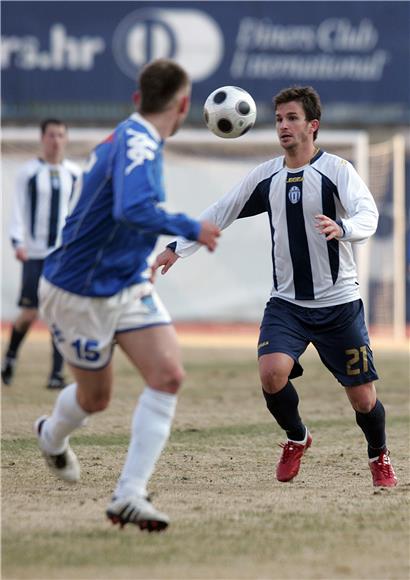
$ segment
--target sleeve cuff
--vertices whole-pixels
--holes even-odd
[[[346,235],[346,229],[342,220],[343,219],[338,218],[336,221],[336,222],[342,230],[342,236],[339,237],[339,239],[344,239]]]
[[[177,242],[175,241],[172,242],[166,245],[167,249],[168,248],[175,253],[176,251]]]
[[[11,243],[13,248],[16,249],[24,246],[24,243],[21,241],[14,238],[11,238]]]

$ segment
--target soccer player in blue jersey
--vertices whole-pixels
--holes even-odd
[[[48,118],[41,123],[41,157],[30,160],[21,167],[17,176],[10,225],[10,236],[16,259],[22,262],[22,281],[19,302],[20,312],[13,325],[7,350],[2,365],[1,373],[3,384],[11,385],[15,371],[19,351],[28,332],[38,315],[38,286],[45,258],[59,243],[59,238],[68,210],[70,198],[73,192],[75,182],[81,173],[80,167],[63,157],[67,143],[67,127],[60,119]],[[62,389],[65,385],[63,374],[63,358],[52,342],[52,365],[47,387],[51,389]]]
[[[284,155],[259,165],[228,193],[202,213],[199,219],[207,219],[224,229],[237,219],[267,212],[272,237],[273,288],[263,316],[258,347],[259,371],[264,395],[268,409],[287,436],[276,471],[277,480],[285,482],[292,480],[298,473],[303,454],[312,445],[312,437],[298,414],[299,397],[291,380],[303,374],[299,359],[310,342],[315,346],[323,363],[343,386],[356,415],[356,421],[367,439],[369,464],[374,486],[395,486],[397,482],[386,445],[384,406],[377,397],[374,382],[377,378],[367,332],[352,248],[352,243],[362,243],[376,231],[378,212],[372,195],[351,164],[337,156],[326,153],[315,145],[321,118],[320,98],[312,87],[293,87],[282,91],[275,97],[276,129]],[[198,248],[198,244],[179,238],[157,257],[154,270],[162,266],[161,273],[166,273],[178,258],[190,255]]]
[[[106,513],[113,523],[132,523],[151,532],[167,528],[169,520],[167,515],[157,510],[149,500],[147,486],[156,463],[168,439],[177,401],[177,393],[184,376],[176,334],[168,314],[149,280],[150,275],[147,260],[153,250],[159,235],[181,235],[214,251],[220,229],[207,221],[197,221],[181,213],[169,214],[160,206],[165,198],[162,164],[163,141],[174,134],[186,118],[190,101],[190,81],[185,71],[172,60],[160,59],[149,64],[142,70],[135,99],[138,111],[122,122],[106,140],[94,149],[75,193],[74,206],[63,229],[62,244],[46,261],[40,287],[41,311],[54,335],[57,344],[72,371],[75,381],[60,393],[51,415],[38,418],[35,425],[39,446],[51,471],[61,479],[75,483],[80,477],[80,465],[68,442],[70,434],[85,423],[88,416],[107,407],[112,394],[113,370],[111,359],[114,343],[124,352],[142,376],[146,384],[133,415],[131,437],[126,461]]]

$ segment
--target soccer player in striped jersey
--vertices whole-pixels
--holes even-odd
[[[310,87],[295,87],[282,90],[274,99],[277,135],[285,154],[259,165],[228,193],[202,213],[199,219],[208,219],[223,230],[235,220],[267,212],[272,242],[273,288],[262,319],[258,349],[259,372],[267,408],[287,435],[276,471],[278,481],[290,481],[297,475],[303,454],[312,445],[312,437],[298,413],[299,397],[291,380],[303,374],[299,360],[310,342],[315,346],[324,364],[344,388],[356,415],[356,421],[367,439],[369,464],[374,485],[391,487],[397,484],[386,443],[384,406],[377,397],[374,381],[378,378],[369,341],[351,244],[364,242],[377,230],[378,212],[372,195],[351,164],[338,156],[327,153],[315,145],[320,123],[321,107],[319,95]],[[199,247],[195,243],[179,238],[157,257],[154,270],[162,266],[161,273],[165,274],[178,258],[192,254]]]
[[[90,414],[104,410],[109,404],[113,386],[112,352],[115,342],[127,356],[146,384],[134,412],[127,458],[107,511],[108,519],[121,526],[131,523],[150,531],[159,531],[167,527],[169,520],[167,515],[157,510],[149,500],[147,489],[148,482],[169,435],[177,401],[177,393],[184,376],[176,334],[168,314],[149,280],[150,275],[147,260],[153,250],[159,235],[180,235],[204,245],[212,252],[216,246],[220,228],[206,221],[197,221],[182,213],[170,214],[160,207],[165,198],[162,164],[163,141],[174,134],[183,122],[189,110],[191,85],[185,70],[171,60],[159,59],[150,63],[142,70],[135,99],[138,110],[117,126],[113,133],[92,152],[75,195],[76,202],[63,230],[61,246],[47,258],[39,291],[42,314],[53,331],[57,343],[76,380],[59,394],[51,416],[39,418],[35,426],[39,445],[49,467],[56,477],[75,483],[80,478],[80,465],[69,444],[70,433],[82,426]]]
[[[62,228],[64,224],[75,183],[81,172],[79,166],[64,158],[67,141],[67,127],[61,120],[50,118],[41,122],[41,156],[25,163],[18,172],[13,200],[10,228],[10,236],[16,259],[22,262],[22,281],[20,298],[18,304],[21,308],[20,312],[13,325],[7,351],[2,366],[1,376],[4,384],[11,385],[14,374],[18,352],[27,333],[38,316],[38,300],[37,295],[38,285],[45,258],[59,243]],[[59,389],[65,386],[62,370],[63,366],[63,359],[52,340],[52,365],[47,387],[51,389]]]

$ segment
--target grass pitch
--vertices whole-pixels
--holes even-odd
[[[71,439],[82,466],[82,482],[73,486],[55,480],[44,466],[30,427],[36,417],[51,410],[56,394],[44,388],[48,369],[49,343],[29,339],[23,348],[13,387],[3,387],[2,579],[181,579],[353,579],[408,580],[410,572],[409,561],[409,382],[408,355],[376,352],[376,362],[381,378],[376,386],[387,411],[389,445],[399,482],[397,489],[374,491],[367,463],[365,442],[344,392],[311,351],[302,358],[305,376],[295,381],[301,400],[300,410],[313,435],[313,445],[304,458],[299,476],[290,484],[277,483],[274,474],[282,433],[270,418],[261,395],[254,352],[246,349],[183,349],[188,378],[181,394],[171,439],[158,465],[150,486],[156,505],[171,515],[171,526],[165,533],[147,535],[128,525],[122,532],[110,525],[103,515],[125,456],[133,407],[143,385],[120,352],[116,353],[116,383],[113,403],[107,412],[92,417],[90,424]]]

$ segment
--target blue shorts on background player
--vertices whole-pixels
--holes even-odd
[[[81,173],[80,167],[63,157],[67,141],[67,128],[64,122],[50,117],[41,123],[41,156],[33,159],[23,165],[18,172],[12,206],[12,214],[10,222],[10,236],[16,259],[23,263],[22,282],[19,302],[20,312],[13,324],[9,342],[2,366],[1,376],[3,384],[11,385],[15,374],[17,359],[22,344],[38,315],[38,286],[45,258],[59,245],[61,231],[68,211],[70,199],[77,179]],[[63,368],[63,358],[52,340],[52,363],[47,388],[52,389],[61,389],[66,385],[62,372]]]

